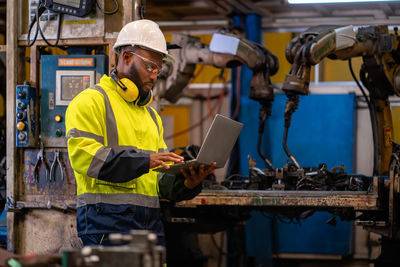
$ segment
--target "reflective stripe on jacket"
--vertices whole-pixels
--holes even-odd
[[[167,152],[167,148],[163,139],[163,129],[160,117],[151,107],[140,107],[132,103],[127,102],[117,93],[115,82],[109,77],[105,75],[101,79],[99,85],[94,88],[84,90],[71,101],[66,112],[66,126],[69,158],[74,172],[77,184],[78,206],[77,218],[79,235],[86,234],[118,232],[124,232],[141,227],[157,232],[161,231],[159,224],[159,201],[157,173],[149,169],[149,155],[152,153]],[[142,217],[139,213],[143,213],[146,218],[137,218],[132,221],[131,215]],[[139,221],[143,220],[142,225],[134,223],[135,220]]]
[[[110,77],[103,76],[99,85],[92,89],[86,89],[71,101],[66,113],[66,125],[69,157],[76,176],[78,188],[78,196],[85,194],[94,194],[98,195],[114,193],[133,193],[146,196],[150,199],[153,197],[158,200],[157,185],[157,173],[149,170],[149,155],[153,153],[166,152],[167,148],[162,137],[163,130],[160,118],[152,108],[140,107],[125,101],[116,91],[115,84]],[[131,202],[143,205],[143,200],[139,197],[132,197]],[[111,197],[107,197],[104,202],[112,204],[118,204]],[[99,197],[87,197],[89,202]],[[122,161],[124,157],[128,159],[126,163]],[[137,162],[133,166],[132,158]],[[125,198],[122,203],[127,203]],[[118,158],[123,158],[118,162]],[[117,199],[122,198],[118,195]]]

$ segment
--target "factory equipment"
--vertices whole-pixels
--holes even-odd
[[[80,92],[98,82],[102,75],[106,73],[106,55],[75,55],[61,56],[45,55],[41,57],[42,66],[41,77],[41,139],[45,147],[66,147],[65,138],[65,112],[70,101]]]
[[[317,64],[325,57],[344,60],[362,56],[363,60],[360,76],[363,84],[369,92],[369,100],[360,84],[358,84],[366,99],[370,111],[374,142],[374,175],[388,174],[391,155],[391,142],[393,131],[389,102],[388,97],[395,94],[400,96],[400,90],[398,82],[399,68],[399,37],[396,30],[394,34],[389,33],[387,26],[360,27],[356,35],[352,26],[341,27],[337,26],[317,26],[307,30],[295,38],[286,47],[286,57],[292,65],[290,72],[286,77],[282,88],[288,98],[285,110],[285,135],[284,142],[285,150],[296,166],[300,167],[286,146],[286,140],[292,114],[298,107],[298,95],[307,95],[309,91],[310,73],[311,66]]]
[[[182,96],[182,91],[189,82],[190,79],[193,75],[196,64],[208,65],[220,68],[233,68],[242,65],[246,66],[253,70],[251,86],[251,91],[249,97],[256,100],[267,101],[273,100],[273,89],[270,83],[270,76],[276,73],[279,67],[278,59],[267,49],[257,44],[230,33],[215,33],[209,46],[200,42],[198,37],[181,34],[174,34],[171,43],[181,48],[177,49],[170,49],[169,52],[177,63],[167,62],[163,63],[163,72],[160,79],[165,80],[165,86],[161,88],[160,96],[174,103]]]
[[[110,234],[110,241],[116,244],[115,246],[107,247],[100,246],[94,247],[84,247],[81,249],[71,249],[63,251],[63,267],[73,267],[96,266],[100,267],[117,266],[126,267],[130,266],[135,267],[160,267],[164,265],[165,259],[165,247],[157,245],[157,235],[146,230],[133,230],[128,234]]]
[[[37,145],[37,130],[36,126],[37,122],[36,99],[36,88],[31,87],[28,83],[21,85],[16,86],[16,129],[17,127],[16,136],[16,147],[32,147]]]
[[[353,26],[317,26],[309,29],[299,35],[288,44],[286,50],[286,57],[292,65],[290,72],[286,77],[282,88],[288,98],[285,109],[285,129],[283,143],[286,154],[292,161],[297,172],[303,170],[289,150],[286,144],[292,114],[297,109],[299,102],[299,95],[307,95],[309,91],[310,73],[311,66],[319,63],[325,57],[333,59],[349,60],[351,68],[351,58],[362,56],[363,62],[360,72],[361,81],[370,94],[368,98],[362,86],[356,81],[365,98],[369,108],[373,134],[374,148],[374,175],[389,175],[388,183],[381,182],[379,196],[383,198],[377,207],[378,212],[363,212],[358,221],[361,224],[391,238],[399,238],[399,219],[397,214],[398,204],[398,171],[399,145],[392,140],[393,132],[391,113],[389,99],[389,95],[400,95],[398,80],[400,57],[399,50],[400,38],[396,28],[394,34],[390,33],[387,26],[380,26],[360,27],[356,33]]]
[[[41,4],[46,8],[49,10],[54,11],[58,13],[62,13],[71,15],[76,16],[82,17],[86,15],[92,11],[94,4],[95,3],[91,0],[70,1],[62,0],[55,1],[51,0],[45,0],[47,1],[40,0]]]
[[[271,92],[270,99],[266,93],[263,98],[249,97],[259,101],[262,105],[260,115],[258,151],[268,167],[264,170],[256,167],[252,158],[248,159],[250,168],[248,177],[238,176],[234,179],[224,181],[225,190],[205,190],[193,200],[177,203],[175,208],[166,220],[170,222],[191,222],[195,225],[210,224],[210,220],[221,229],[250,217],[249,209],[263,210],[292,220],[308,218],[315,210],[328,211],[334,215],[327,223],[335,224],[337,215],[343,220],[354,220],[356,224],[390,239],[398,239],[400,234],[398,210],[399,188],[399,145],[392,140],[393,131],[389,99],[389,95],[400,95],[398,80],[399,50],[399,37],[396,28],[394,33],[390,33],[387,26],[360,27],[355,33],[353,26],[319,26],[311,28],[300,34],[289,43],[286,49],[286,57],[292,65],[282,88],[288,98],[284,112],[285,116],[283,147],[291,162],[276,169],[261,153],[260,142],[264,124],[268,116],[268,102],[273,100],[272,90],[267,90],[265,86],[263,92]],[[288,131],[293,113],[299,105],[299,95],[308,95],[311,66],[319,63],[324,58],[347,60],[360,56],[364,59],[360,74],[362,83],[369,92],[369,98],[359,84],[370,110],[374,143],[374,176],[369,176],[347,173],[345,166],[337,166],[330,169],[323,163],[314,167],[303,167],[296,161],[295,156],[291,154],[287,145]],[[202,50],[203,46],[197,46],[197,53],[203,52],[207,55],[197,56],[197,63],[207,62],[204,58],[214,52]],[[177,54],[177,66],[189,58],[183,50]],[[190,210],[194,207],[199,210],[198,214],[193,214]],[[170,78],[169,84],[180,80]],[[166,92],[165,97],[172,99]]]
[[[239,189],[246,190],[239,198],[237,193],[224,192],[226,198],[235,203],[243,203],[243,196],[254,198],[254,201],[245,205],[262,205],[266,209],[271,206],[274,212],[279,212],[276,207],[292,207],[295,212],[290,216],[300,216],[306,206],[319,210],[327,210],[348,220],[354,220],[360,225],[389,238],[399,238],[398,200],[399,196],[399,145],[392,140],[393,131],[389,101],[388,97],[393,94],[400,95],[398,81],[400,57],[398,48],[400,39],[396,29],[394,34],[389,33],[387,26],[360,27],[357,33],[353,30],[353,26],[318,26],[306,30],[291,41],[286,48],[286,57],[292,64],[290,72],[287,76],[282,88],[288,98],[284,112],[285,126],[283,145],[286,154],[292,161],[281,168],[261,170],[255,166],[255,162],[249,157],[249,175],[247,179],[223,181],[223,185],[230,189]],[[370,109],[375,151],[374,164],[374,177],[348,174],[345,170],[345,166],[338,166],[328,170],[324,163],[317,167],[307,168],[300,166],[286,145],[292,115],[299,105],[299,95],[307,95],[309,91],[310,74],[311,66],[317,64],[325,57],[344,60],[360,56],[364,57],[360,74],[362,82],[369,92],[369,98],[357,80]],[[213,203],[211,196],[207,197],[202,202]],[[266,191],[260,192],[251,191],[262,189]],[[361,212],[356,217],[356,211]]]
[[[175,59],[175,63],[167,62],[163,63],[163,71],[159,77],[160,81],[158,82],[160,97],[168,100],[174,103],[182,96],[182,92],[193,76],[196,64],[208,65],[220,68],[232,68],[243,65],[253,70],[248,98],[258,101],[261,105],[259,116],[260,122],[258,144],[260,157],[273,169],[272,163],[261,153],[261,141],[264,129],[264,124],[271,112],[271,103],[274,98],[270,77],[276,73],[279,67],[279,62],[276,56],[264,47],[232,33],[214,33],[210,45],[203,44],[198,37],[191,36],[183,34],[175,34],[172,38],[172,43],[181,49],[170,49],[171,56]]]

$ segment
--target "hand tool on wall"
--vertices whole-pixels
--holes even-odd
[[[49,181],[51,182],[55,182],[56,180],[57,166],[60,170],[61,174],[61,181],[65,180],[64,179],[64,169],[60,159],[60,153],[59,151],[55,151],[54,153],[54,157],[53,161],[51,165],[50,172],[50,177]]]
[[[37,159],[35,164],[33,173],[34,175],[34,181],[36,181],[36,183],[39,183],[39,177],[41,166],[42,165],[44,165],[46,173],[46,181],[50,180],[49,179],[49,168],[46,161],[44,157],[43,150],[43,144],[44,143],[40,142],[40,149],[37,155]]]

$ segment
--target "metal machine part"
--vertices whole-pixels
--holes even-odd
[[[275,170],[270,161],[265,157],[261,151],[261,142],[263,134],[265,122],[271,113],[271,102],[274,98],[273,91],[270,80],[270,76],[275,74],[278,70],[279,64],[277,57],[264,47],[235,35],[228,33],[215,33],[212,38],[210,46],[201,43],[199,38],[182,34],[173,35],[172,43],[181,48],[168,50],[170,54],[176,61],[163,63],[163,73],[161,73],[157,89],[160,94],[160,97],[174,103],[182,96],[183,90],[187,85],[194,74],[196,64],[210,65],[219,68],[233,68],[242,65],[249,67],[253,72],[249,93],[249,98],[257,101],[262,105],[259,115],[260,122],[259,126],[258,149],[259,155],[269,167],[270,169]]]
[[[60,56],[46,55],[41,57],[41,135],[43,143],[45,147],[66,147],[65,136],[65,112],[70,101],[78,94],[85,89],[97,83],[100,79],[102,75],[106,73],[106,57],[103,55],[78,55]]]
[[[78,250],[74,249],[63,251],[63,267],[82,267],[86,266],[107,267],[115,266],[128,267],[160,267],[164,265],[166,259],[165,256],[165,248],[161,246],[157,246],[157,235],[146,230],[134,230],[127,234],[110,234],[110,239],[116,246],[105,247],[101,246],[93,247],[84,247]],[[124,245],[118,245],[118,244],[124,243]]]
[[[322,163],[317,167],[299,168],[294,164],[288,163],[282,168],[277,168],[273,171],[269,170],[262,170],[256,167],[255,164],[250,165],[249,173],[249,177],[241,177],[234,179],[229,179],[222,182],[222,185],[229,189],[267,190],[287,190],[294,191],[298,190],[317,191],[370,191],[373,183],[373,177],[361,175],[349,174],[345,171],[345,166],[338,166],[334,167],[330,170],[328,170],[326,164]]]
[[[133,7],[134,12],[134,16],[133,20],[137,20],[145,18],[144,17],[146,2],[146,0],[135,0],[133,1],[134,9]]]
[[[362,56],[363,64],[360,73],[362,83],[368,89],[370,97],[366,99],[370,111],[374,142],[374,175],[380,175],[387,174],[389,170],[389,161],[392,154],[390,140],[392,139],[393,131],[388,97],[393,94],[400,95],[398,83],[400,56],[399,50],[400,38],[396,30],[394,34],[390,33],[387,26],[379,26],[361,27],[356,34],[353,26],[338,26],[326,25],[313,27],[298,35],[287,45],[286,56],[292,66],[286,78],[282,88],[288,97],[285,110],[285,129],[284,146],[287,154],[299,169],[300,167],[285,145],[291,116],[298,106],[298,95],[307,95],[309,91],[310,75],[311,66],[319,63],[326,57],[333,59],[349,60],[354,57]]]
[[[265,48],[232,34],[214,34],[213,39],[221,35],[225,37],[224,41],[232,42],[234,44],[229,44],[225,42],[225,46],[235,46],[235,50],[228,52],[214,49],[213,52],[208,45],[201,43],[199,38],[182,34],[175,34],[172,38],[172,43],[182,48],[179,49],[170,49],[169,52],[175,60],[175,63],[169,62],[164,63],[163,69],[164,73],[160,77],[161,80],[166,80],[164,88],[160,88],[160,96],[174,103],[181,97],[183,90],[189,82],[193,75],[196,64],[210,65],[219,68],[233,68],[242,65],[246,66],[253,70],[253,74],[249,96],[251,98],[260,101],[269,101],[273,99],[273,89],[270,85],[269,76],[275,74],[278,68],[278,60],[272,53]]]

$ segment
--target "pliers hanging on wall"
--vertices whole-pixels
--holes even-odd
[[[48,181],[49,177],[48,178],[49,172],[49,168],[46,161],[44,157],[43,150],[43,145],[41,142],[40,147],[40,149],[37,155],[37,159],[35,164],[33,172],[34,174],[34,181],[36,181],[36,183],[39,183],[39,179],[41,166],[42,164],[45,166],[46,176],[46,181]]]
[[[60,155],[59,151],[55,151],[54,153],[54,157],[53,161],[51,165],[50,172],[50,182],[54,182],[56,181],[56,177],[57,167],[60,169],[61,175],[61,179],[63,182],[64,178],[64,171],[63,164],[62,164],[60,159]]]

